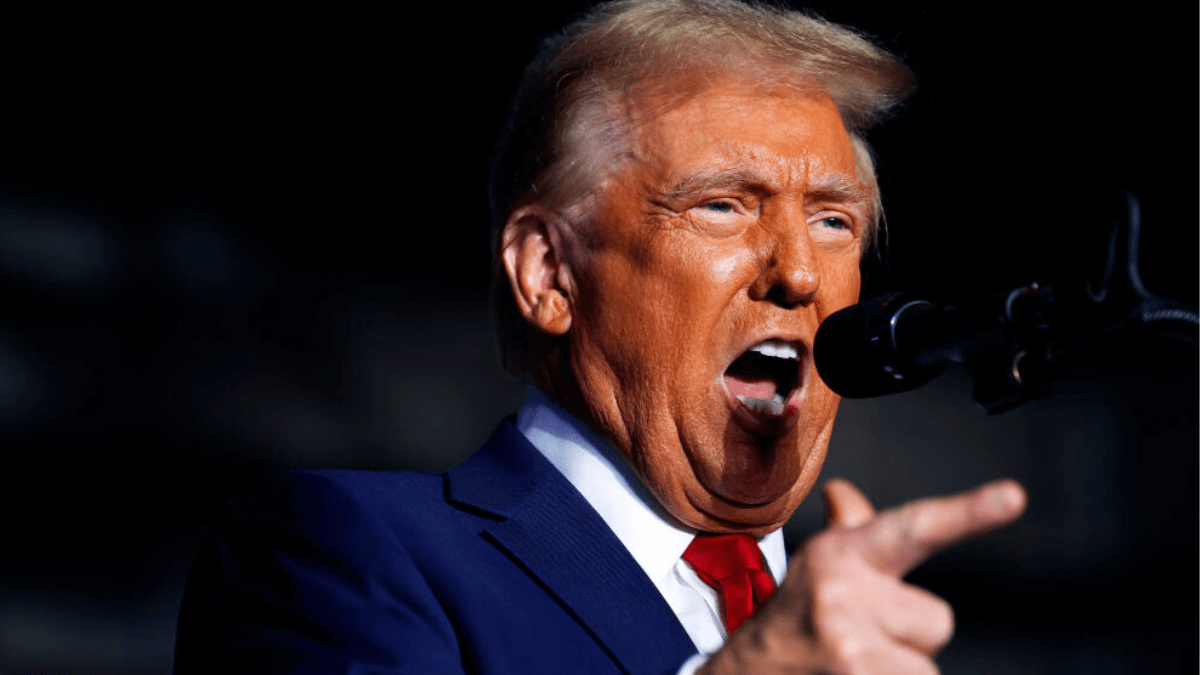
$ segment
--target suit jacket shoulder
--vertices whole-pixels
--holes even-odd
[[[216,533],[198,555],[181,608],[174,673],[411,673],[415,674],[672,673],[696,650],[657,590],[588,503],[507,421],[478,453],[444,474],[352,471],[296,472],[268,479],[226,507]]]

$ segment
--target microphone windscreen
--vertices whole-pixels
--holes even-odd
[[[835,393],[848,398],[867,398],[903,392],[919,387],[933,379],[945,369],[945,363],[919,366],[910,362],[895,346],[892,319],[913,302],[904,293],[894,292],[838,311],[826,318],[819,327],[814,342],[814,362],[820,377]]]

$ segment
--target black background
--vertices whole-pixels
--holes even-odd
[[[581,3],[508,6],[263,11],[187,8],[131,13],[10,15],[1,30],[6,67],[0,90],[0,448],[0,673],[167,673],[176,605],[196,542],[217,504],[267,472],[312,466],[439,468],[468,453],[520,399],[521,387],[498,371],[487,325],[486,160],[508,99],[540,36],[563,24]],[[873,266],[867,294],[894,287],[957,295],[1008,289],[1025,282],[1088,278],[1096,273],[1121,189],[1137,195],[1143,207],[1142,272],[1150,290],[1194,304],[1197,296],[1196,11],[1172,14],[1147,4],[1084,12],[1043,5],[830,2],[810,5],[828,18],[857,26],[903,57],[917,73],[919,91],[873,136],[889,224],[887,267]],[[960,636],[943,657],[945,672],[1194,672],[1197,634],[1196,350],[1153,341],[1106,356],[1063,381],[1047,400],[993,419],[974,408],[961,372],[910,395],[844,405],[828,469],[856,480],[885,506],[1008,474],[1030,487],[1030,514],[1013,528],[937,558],[913,576],[956,603]],[[819,506],[807,502],[788,531],[800,538],[819,524]]]

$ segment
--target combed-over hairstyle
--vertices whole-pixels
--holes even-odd
[[[619,0],[595,7],[560,33],[547,38],[524,74],[494,154],[489,188],[493,249],[492,304],[502,363],[511,374],[522,375],[529,367],[530,330],[518,310],[501,260],[501,235],[509,214],[523,205],[538,203],[561,213],[582,201],[619,167],[632,142],[637,100],[653,95],[668,101],[695,94],[697,82],[729,73],[750,84],[807,82],[827,93],[837,107],[851,139],[860,177],[873,191],[873,210],[864,236],[869,244],[875,237],[881,211],[874,168],[863,134],[881,115],[909,94],[914,80],[910,70],[897,59],[849,29],[801,12],[735,0]]]

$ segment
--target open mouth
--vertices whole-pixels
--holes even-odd
[[[781,419],[785,413],[787,400],[800,383],[802,344],[782,340],[771,339],[753,345],[730,365],[724,375],[726,388],[747,409],[758,417],[770,420]]]

